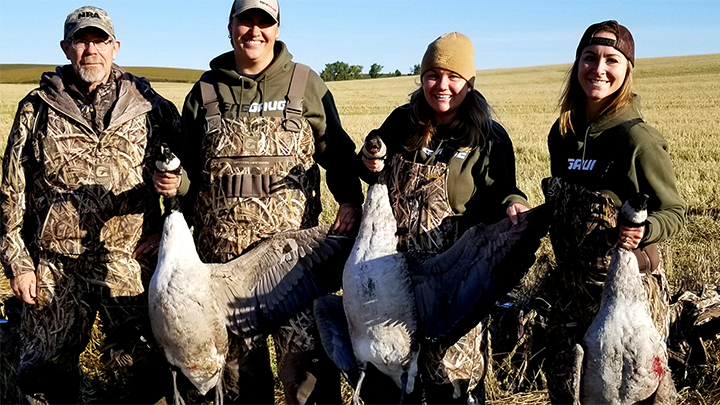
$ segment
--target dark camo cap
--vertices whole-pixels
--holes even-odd
[[[90,27],[98,28],[106,33],[115,40],[114,28],[108,13],[98,7],[90,6],[84,6],[71,12],[66,18],[64,26],[64,39],[69,40],[79,30]]]
[[[631,63],[634,67],[634,52],[635,48],[633,36],[628,29],[614,20],[609,20],[603,22],[594,24],[587,28],[580,42],[576,51],[576,58],[580,56],[584,48],[590,45],[604,45],[613,47],[622,53]],[[608,32],[616,35],[616,40],[594,36],[600,32]]]
[[[231,19],[240,14],[248,10],[257,8],[263,10],[273,18],[277,22],[279,22],[279,6],[277,0],[235,0],[231,9],[230,17]]]

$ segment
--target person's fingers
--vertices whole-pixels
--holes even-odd
[[[332,229],[332,233],[339,235],[343,235],[347,233],[351,227],[350,222],[347,217],[347,215],[343,215],[342,217],[338,217],[333,225]]]
[[[29,304],[34,304],[36,296],[36,287],[37,283],[35,274],[33,272],[21,274],[15,277],[10,280],[10,285],[13,292],[18,299]]]
[[[644,227],[629,227],[622,224],[619,228],[617,243],[618,245],[628,249],[634,249],[638,247],[644,235]]]
[[[173,196],[177,191],[180,185],[181,177],[177,175],[169,173],[163,173],[155,172],[152,178],[155,191],[160,195],[167,196]]]
[[[506,212],[508,216],[513,224],[517,224],[517,212],[516,208],[514,204],[513,204],[509,206],[508,207],[506,211]]]
[[[363,155],[362,160],[366,167],[372,172],[381,172],[384,167],[384,160],[382,159],[367,159]]]
[[[336,220],[331,228],[331,233],[339,235],[344,235],[352,231],[356,221],[358,220],[359,213],[353,204],[345,203],[341,204],[336,215]]]
[[[352,217],[342,222],[338,231],[339,236],[340,235],[345,235],[350,232],[353,228],[355,223],[355,221]]]
[[[36,295],[36,286],[34,281],[30,281],[30,282],[24,285],[21,292],[21,300],[29,304],[34,304]]]
[[[158,251],[161,238],[161,234],[152,234],[143,238],[135,250],[132,255],[133,258],[138,258],[147,255],[151,255]]]

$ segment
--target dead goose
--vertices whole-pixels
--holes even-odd
[[[349,251],[350,239],[328,235],[329,226],[280,233],[260,243],[251,250],[234,260],[223,264],[205,264],[199,259],[190,230],[179,208],[177,197],[166,199],[166,213],[157,267],[149,286],[149,311],[152,330],[169,363],[177,367],[203,395],[216,386],[216,403],[222,400],[220,383],[228,347],[228,329],[243,338],[249,348],[297,311],[311,304],[314,297],[336,290],[340,287],[342,264]],[[168,151],[157,164],[160,171],[175,171],[180,163]],[[176,402],[181,401],[176,391]]]
[[[404,394],[413,391],[419,345],[426,341],[453,343],[474,327],[499,297],[514,287],[534,262],[535,252],[548,228],[547,217],[543,205],[519,216],[518,224],[513,226],[509,218],[492,225],[481,224],[469,229],[454,246],[444,253],[425,261],[419,261],[411,254],[402,255],[396,251],[396,225],[385,184],[377,183],[369,187],[359,232],[343,274],[343,297],[329,296],[315,300],[315,315],[324,349],[352,383],[357,382],[354,399],[357,404],[366,363],[371,363],[392,378]]]
[[[575,375],[575,380],[583,383],[575,385],[575,389],[582,387],[582,393],[575,392],[575,403],[582,396],[582,403],[630,404],[644,401],[654,395],[654,403],[673,403],[677,400],[669,368],[666,344],[652,321],[647,295],[643,287],[636,257],[630,250],[617,246],[613,252],[602,294],[600,309],[584,336],[582,349],[577,347],[576,367],[582,365],[582,376]],[[621,209],[621,215],[631,224],[642,227],[647,217],[647,195],[640,195],[627,201]]]

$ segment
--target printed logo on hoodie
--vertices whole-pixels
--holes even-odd
[[[258,113],[264,111],[282,111],[285,109],[286,101],[282,100],[283,101],[271,101],[260,103],[242,104],[242,112],[249,113]]]
[[[579,158],[578,159],[570,158],[568,160],[568,170],[574,170],[591,171],[595,165],[597,161],[593,159],[584,160]]]

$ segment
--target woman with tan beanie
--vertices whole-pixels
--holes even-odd
[[[543,294],[550,306],[548,321],[548,358],[545,364],[552,402],[573,402],[568,388],[567,356],[576,342],[580,343],[598,311],[612,247],[617,246],[633,250],[638,260],[654,323],[662,337],[668,338],[668,288],[662,260],[657,244],[675,236],[684,226],[685,206],[677,190],[675,175],[667,149],[668,144],[659,132],[641,119],[639,97],[633,92],[634,40],[629,30],[615,21],[603,21],[587,28],[578,45],[574,63],[568,75],[560,105],[560,115],[550,131],[548,139],[552,178],[545,180],[543,187],[549,202],[555,209],[550,235],[558,267],[549,275]],[[638,193],[648,194],[648,219],[642,227],[627,226],[617,219],[620,205]]]
[[[508,216],[514,219],[519,212],[527,211],[529,205],[524,194],[516,186],[514,153],[511,140],[503,127],[492,119],[491,108],[481,93],[474,88],[475,80],[474,50],[471,40],[461,33],[453,32],[441,36],[429,45],[422,59],[420,79],[422,84],[411,96],[408,104],[396,108],[381,126],[370,134],[380,136],[388,149],[383,159],[361,152],[364,169],[360,176],[368,183],[375,183],[382,170],[398,225],[398,251],[412,250],[431,256],[447,250],[468,228],[481,222],[492,223]],[[449,347],[423,343],[420,370],[427,403],[467,402],[468,397],[475,396],[480,388],[468,387],[468,382],[461,383],[451,376],[458,370],[451,370],[443,357],[459,358],[465,347],[476,347],[469,339],[481,339],[482,325],[478,325],[471,333],[462,338],[459,344]],[[477,377],[484,372],[484,366],[475,368],[466,362],[463,366]],[[384,402],[396,401],[398,397],[388,398]],[[363,400],[373,401],[363,392]]]

